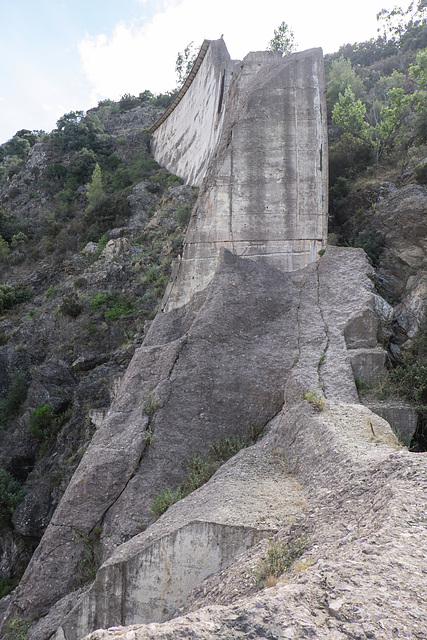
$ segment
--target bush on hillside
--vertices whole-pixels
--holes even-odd
[[[21,484],[7,471],[4,468],[0,467],[0,525],[9,522],[16,507],[23,498],[25,494],[25,492]]]

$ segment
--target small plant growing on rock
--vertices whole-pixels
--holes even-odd
[[[149,425],[146,430],[144,434],[143,438],[147,445],[147,446],[151,446],[155,447],[155,437],[152,429],[150,425]]]
[[[366,382],[365,381],[360,379],[356,379],[355,381],[357,390],[359,395],[363,395],[369,393],[370,390],[371,392],[372,387]]]
[[[31,621],[24,621],[20,616],[15,616],[6,623],[4,631],[5,632],[4,636],[5,640],[25,640],[28,630],[31,625]]]
[[[158,401],[151,393],[147,393],[143,401],[143,412],[151,418],[157,412],[160,407],[160,403]]]
[[[308,540],[307,536],[300,536],[286,542],[269,539],[266,553],[261,564],[252,571],[252,579],[255,584],[261,584],[264,586],[273,586],[277,582],[277,578],[285,572],[292,564],[297,559],[305,552],[308,546]]]
[[[10,521],[11,518],[16,507],[23,498],[25,494],[25,491],[21,484],[16,480],[13,477],[8,471],[0,467],[0,524]]]
[[[22,405],[26,399],[27,393],[27,387],[25,375],[15,370],[12,376],[11,382],[4,398],[0,403],[0,420],[3,424],[6,427],[10,420],[18,416]]]
[[[102,527],[95,527],[90,534],[83,533],[75,531],[75,539],[81,548],[82,552],[81,556],[76,563],[76,575],[78,582],[82,585],[93,580],[100,565],[98,549]]]
[[[305,393],[303,397],[308,403],[312,405],[313,409],[318,412],[324,411],[325,405],[324,401],[321,396],[316,395],[315,392],[311,391],[306,393]]]
[[[235,435],[219,440],[214,444],[210,446],[210,454],[215,460],[222,461],[226,461],[237,453],[243,448],[247,446],[248,443],[245,439]]]
[[[45,404],[40,405],[36,408],[31,410],[28,428],[29,432],[35,437],[40,440],[49,440],[54,430],[56,419],[52,408],[50,404],[45,403]]]
[[[171,505],[185,497],[208,481],[212,475],[216,472],[223,462],[232,457],[242,449],[256,442],[261,435],[263,427],[254,425],[250,425],[246,431],[245,436],[241,437],[234,435],[222,439],[210,446],[208,452],[205,456],[199,455],[194,455],[193,458],[187,460],[187,475],[183,482],[174,490],[168,487],[161,490],[153,500],[151,507],[151,511],[156,517],[160,517]]]
[[[151,511],[155,517],[159,517],[172,505],[180,500],[184,497],[183,491],[181,486],[178,486],[178,488],[174,490],[169,487],[164,487],[154,498],[151,504]]]

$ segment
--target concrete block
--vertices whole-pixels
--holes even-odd
[[[415,408],[409,404],[398,401],[385,401],[383,402],[369,402],[367,405],[372,411],[386,420],[390,425],[394,432],[405,445],[409,446],[417,428],[418,418],[418,414]]]
[[[162,622],[171,618],[175,611],[184,604],[188,593],[208,576],[222,570],[238,555],[272,533],[271,529],[262,530],[243,526],[234,526],[202,521],[194,521],[154,541],[125,562],[107,561],[99,570],[94,583],[63,622],[51,640],[78,640],[97,628],[153,622]]]
[[[371,348],[355,349],[348,352],[355,379],[360,380],[369,384],[374,385],[381,381],[387,374],[386,365],[388,355],[385,349],[378,347],[376,348]]]

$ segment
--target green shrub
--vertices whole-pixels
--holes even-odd
[[[21,502],[25,494],[25,492],[21,484],[16,480],[13,477],[8,471],[0,467],[0,523],[5,523],[9,522],[17,505]]]
[[[76,563],[76,577],[79,584],[82,585],[92,581],[95,577],[98,569],[100,565],[99,554],[98,550],[102,528],[96,526],[90,534],[75,532],[75,539],[81,550],[81,555],[79,559]]]
[[[15,370],[12,376],[10,384],[4,398],[0,403],[0,419],[5,427],[11,420],[19,415],[22,404],[25,402],[27,395],[27,387],[25,375]]]
[[[414,170],[415,178],[416,182],[419,184],[427,184],[427,163],[422,163],[424,164],[417,165]]]
[[[0,580],[0,599],[4,597],[10,593],[16,585],[14,583],[11,578],[7,577],[1,577]]]
[[[55,291],[55,287],[52,285],[50,285],[46,291],[45,293],[45,297],[46,299],[50,298]]]
[[[104,316],[105,320],[112,321],[116,320],[120,317],[135,312],[137,309],[134,303],[131,301],[120,298],[117,292],[98,292],[90,302],[90,307],[93,309],[104,307]]]
[[[1,236],[0,237],[0,261],[5,261],[8,256],[10,252],[10,248],[9,245],[5,239]]]
[[[13,235],[11,241],[11,245],[14,249],[16,247],[21,247],[28,241],[28,237],[26,234],[21,231],[17,232],[19,233]]]
[[[13,236],[21,231],[20,223],[16,215],[11,214],[7,213],[0,205],[0,236],[9,243],[11,242]]]
[[[260,436],[263,430],[263,427],[252,425],[247,430],[245,436],[241,437],[234,435],[219,440],[214,444],[210,446],[206,456],[198,455],[194,455],[193,458],[187,460],[187,475],[183,482],[174,490],[169,487],[165,487],[154,499],[151,505],[151,510],[154,516],[158,517],[168,509],[171,505],[185,497],[208,481],[211,476],[216,472],[221,464],[232,457],[242,449],[254,443]]]
[[[427,327],[424,323],[420,328],[417,336],[414,340],[411,352],[404,355],[399,365],[389,373],[388,381],[390,385],[390,391],[408,400],[414,404],[416,408],[424,412],[427,412]]]
[[[218,468],[218,464],[214,464],[210,459],[206,459],[199,455],[195,455],[194,457],[188,460],[187,467],[187,475],[182,487],[184,495],[188,495],[208,481]]]
[[[44,170],[43,174],[46,180],[57,180],[64,179],[68,172],[67,168],[63,164],[59,163],[53,163],[46,166]]]
[[[234,435],[233,436],[224,438],[220,440],[218,440],[215,444],[210,446],[209,452],[211,457],[215,460],[220,461],[226,461],[248,445],[248,441],[244,438]]]
[[[28,429],[31,434],[39,440],[48,441],[56,431],[56,417],[50,404],[45,403],[45,404],[40,405],[36,408],[31,410]]]
[[[265,582],[271,576],[278,577],[284,573],[292,564],[299,557],[306,551],[308,544],[308,540],[307,536],[301,536],[286,542],[280,541],[276,541],[270,538],[268,542],[267,552],[263,559],[262,564],[253,572],[252,577],[255,583]]]
[[[150,104],[154,106],[166,109],[170,105],[177,94],[177,90],[175,91],[171,91],[164,94],[158,94],[150,100]]]
[[[151,264],[142,276],[141,279],[141,284],[143,285],[147,285],[156,281],[158,277],[159,270],[159,266],[156,264]]]
[[[355,381],[356,383],[356,387],[359,395],[363,395],[368,393],[372,390],[372,386],[370,385],[365,381],[360,379],[356,379]]]
[[[58,310],[63,314],[68,316],[74,319],[78,317],[83,311],[83,307],[76,293],[72,292],[64,295],[62,299],[62,302]]]
[[[186,205],[181,205],[177,210],[176,217],[179,224],[183,227],[187,226],[189,222],[191,217],[192,209],[190,205],[188,204],[184,204]]]
[[[4,629],[4,640],[25,640],[28,631],[31,625],[31,621],[26,621],[18,616],[15,616],[6,623]]]
[[[122,113],[130,110],[140,105],[141,104],[141,100],[137,97],[130,94],[124,94],[121,98],[119,102],[119,108]]]
[[[352,243],[353,246],[359,248],[363,248],[366,253],[375,265],[378,265],[380,259],[385,246],[385,242],[382,236],[375,232],[371,231],[362,231]]]
[[[372,161],[372,150],[370,145],[363,140],[348,133],[344,133],[341,137],[339,141],[331,146],[329,155],[330,183],[334,184],[339,176],[345,176],[354,175],[364,170]]]
[[[84,148],[74,153],[70,160],[69,167],[69,171],[74,178],[76,179],[78,184],[84,184],[90,180],[97,163],[97,157],[93,150]]]
[[[28,301],[32,296],[32,292],[30,288],[24,285],[16,285],[12,286],[3,284],[0,284],[0,312],[10,309],[15,306],[24,302]]]
[[[155,517],[159,517],[171,506],[180,500],[184,497],[182,487],[178,486],[177,490],[173,490],[169,487],[165,487],[153,498],[151,505],[151,511]]]
[[[105,312],[104,316],[105,320],[110,321],[114,321],[124,315],[128,315],[137,311],[136,306],[130,301],[125,300],[121,299],[117,299],[117,300],[109,310]]]

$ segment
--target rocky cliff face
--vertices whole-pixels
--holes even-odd
[[[95,628],[166,621],[180,608],[199,611],[164,625],[106,631],[105,638],[121,634],[142,638],[193,632],[201,638],[229,633],[232,619],[235,638],[252,624],[259,629],[258,608],[276,611],[270,622],[263,618],[262,630],[283,637],[303,637],[309,627],[313,637],[342,637],[351,632],[367,638],[393,627],[413,638],[412,614],[397,612],[375,594],[380,580],[384,592],[397,590],[412,612],[420,611],[423,593],[421,572],[414,592],[395,582],[389,558],[408,557],[402,562],[417,564],[422,526],[419,510],[423,459],[404,452],[386,422],[359,404],[351,363],[358,348],[375,350],[380,323],[371,318],[381,306],[370,279],[374,274],[361,250],[330,248],[318,264],[290,274],[224,252],[214,279],[206,292],[181,309],[157,316],[143,344],[134,355],[111,408],[99,427],[57,510],[10,606],[9,617],[24,611],[41,620],[31,629],[30,638],[78,639]],[[173,488],[183,477],[189,453],[202,454],[224,434],[241,434],[252,420],[267,427],[264,438],[221,468],[209,483],[174,506],[141,534],[136,531],[150,524],[150,505],[155,493],[167,483]],[[274,534],[280,540],[305,539],[301,562],[285,574],[289,582],[259,594],[262,583],[256,576],[266,545],[256,540]],[[105,560],[89,590],[68,595],[81,550],[73,532],[89,536],[101,524],[100,546]],[[150,417],[143,406],[149,392],[156,403],[157,411]],[[403,551],[397,540],[405,533],[408,540]],[[312,602],[306,614],[300,600]],[[420,486],[411,484],[419,470]],[[216,576],[202,582],[213,569]],[[399,510],[406,499],[408,511]],[[191,561],[182,561],[190,553]]]
[[[21,576],[93,435],[96,422],[110,404],[112,394],[152,318],[167,281],[170,265],[182,241],[185,224],[178,214],[191,209],[196,192],[162,170],[149,155],[143,131],[158,117],[160,109],[143,106],[124,113],[114,113],[110,107],[105,112],[105,135],[110,141],[110,160],[130,184],[125,192],[119,190],[111,197],[111,210],[91,216],[86,210],[88,205],[84,184],[72,191],[59,177],[46,179],[53,167],[67,172],[80,151],[63,153],[49,140],[35,144],[10,176],[6,172],[10,156],[0,163],[0,226],[9,241],[10,253],[1,260],[0,331],[0,471],[26,489],[12,515],[10,507],[2,503],[2,520],[0,536],[0,585],[13,586]],[[135,170],[135,157],[150,163],[152,180],[139,169]],[[4,294],[15,295],[24,292],[21,303],[17,297],[9,307]],[[21,243],[13,245],[9,236],[18,234],[20,228],[23,235]],[[43,409],[47,409],[44,423],[35,420]],[[102,172],[106,183],[109,169],[106,165]],[[132,185],[130,171],[136,172],[136,182]],[[93,157],[84,149],[85,157],[93,162]]]
[[[57,203],[64,195],[48,193],[39,184],[47,166],[59,157],[48,141],[35,146],[27,160],[3,182],[2,201],[9,215],[13,208],[35,228],[48,229],[40,238],[40,263],[34,259],[32,237],[24,250],[18,243],[5,264],[5,285],[14,288],[30,281],[33,296],[5,311],[0,319],[0,382],[3,398],[8,397],[15,369],[24,373],[26,397],[1,434],[1,467],[26,483],[26,492],[1,536],[1,569],[5,576],[19,574],[30,561],[17,589],[3,599],[2,637],[8,640],[66,640],[119,638],[306,638],[421,638],[427,634],[425,626],[425,454],[409,453],[384,419],[359,402],[356,381],[381,381],[388,363],[386,344],[393,335],[394,349],[402,350],[423,319],[423,189],[418,184],[382,184],[364,212],[364,223],[373,231],[380,228],[386,245],[376,273],[362,249],[329,247],[319,261],[291,273],[222,251],[209,285],[175,309],[153,315],[168,278],[167,266],[178,251],[194,192],[156,167],[150,179],[136,182],[126,195],[129,211],[117,210],[101,244],[71,233],[84,224],[87,204],[84,185],[77,190],[80,207],[60,208],[65,231],[59,236]],[[112,135],[116,158],[125,164],[129,180],[135,156],[147,142],[142,129],[158,115],[144,108],[119,115],[103,113],[104,135]],[[256,442],[233,456],[201,487],[190,493],[213,452],[226,446],[231,454],[248,442],[248,432]],[[47,434],[35,419],[47,404],[52,413]],[[416,236],[404,225],[409,210]],[[159,518],[159,495],[169,508]],[[379,295],[373,283],[380,283],[389,302]]]

